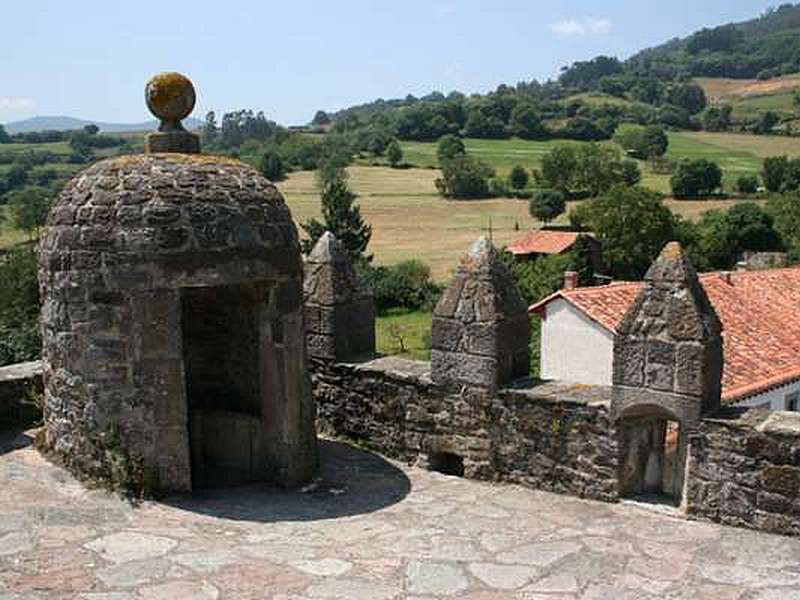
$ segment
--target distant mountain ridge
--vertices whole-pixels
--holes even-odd
[[[26,133],[41,131],[60,131],[81,129],[85,126],[91,124],[97,125],[102,133],[118,133],[155,130],[159,123],[155,120],[138,123],[110,123],[65,116],[38,116],[26,119],[7,123],[3,126],[9,134]],[[190,129],[196,129],[202,125],[202,121],[193,118],[189,118],[184,121],[184,126]]]

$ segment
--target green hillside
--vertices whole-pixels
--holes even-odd
[[[800,72],[800,5],[784,4],[779,7],[767,10],[760,16],[743,22],[726,24],[710,28],[704,28],[685,38],[674,40],[662,45],[641,51],[626,62],[626,68],[633,72],[664,78],[672,78],[681,76],[704,77],[755,78],[763,79],[786,74]]]

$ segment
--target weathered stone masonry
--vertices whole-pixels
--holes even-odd
[[[527,374],[529,326],[525,304],[493,245],[486,239],[476,242],[462,260],[454,280],[436,307],[433,323],[432,364],[387,357],[350,364],[319,359],[312,361],[312,378],[318,410],[318,423],[321,430],[350,437],[367,446],[404,460],[416,460],[429,467],[476,478],[519,482],[544,489],[609,500],[617,497],[615,438],[608,435],[610,396],[607,389],[557,385],[537,386],[520,375]],[[315,324],[306,322],[307,331],[314,331]],[[306,305],[315,299],[307,294]]]
[[[784,412],[771,412],[761,409],[745,409],[729,408],[703,420],[699,427],[690,437],[686,506],[688,514],[732,525],[743,526],[788,535],[800,535],[800,414]]]
[[[364,446],[403,460],[412,461],[421,458],[424,464],[438,454],[445,453],[463,457],[464,475],[473,478],[521,483],[536,488],[605,500],[616,500],[616,444],[609,422],[610,389],[551,384],[537,385],[523,379],[517,385],[503,388],[492,394],[480,389],[437,385],[430,380],[430,363],[393,357],[385,357],[359,363],[312,363],[312,379],[318,410],[318,426],[321,432],[346,436]]]
[[[474,478],[518,483],[540,489],[609,501],[642,491],[630,482],[644,479],[646,452],[658,454],[659,448],[632,442],[631,433],[644,432],[647,439],[664,439],[664,419],[673,419],[681,424],[673,476],[657,483],[662,492],[674,497],[685,514],[729,524],[800,536],[800,415],[749,410],[712,409],[718,400],[718,382],[707,374],[719,372],[719,329],[703,298],[696,295],[693,272],[679,247],[668,247],[650,274],[654,280],[630,317],[625,352],[632,347],[665,347],[672,342],[669,362],[657,352],[645,352],[636,368],[618,376],[623,385],[611,387],[541,384],[523,378],[509,380],[485,370],[473,384],[463,381],[465,373],[453,360],[430,363],[386,357],[350,363],[320,360],[310,362],[320,431],[348,437],[364,446],[396,458]],[[695,375],[679,372],[688,366],[674,347],[693,351]],[[469,337],[455,331],[451,339],[468,341],[459,348],[469,348]]]

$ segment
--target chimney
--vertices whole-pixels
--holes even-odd
[[[748,269],[748,263],[745,259],[741,261],[737,262],[736,267],[737,272],[746,272]]]
[[[722,271],[718,274],[722,280],[729,285],[732,285],[732,273],[729,271]]]
[[[564,276],[563,290],[570,290],[574,289],[578,287],[578,273],[574,271],[565,271]]]

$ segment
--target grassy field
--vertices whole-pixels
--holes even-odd
[[[389,264],[412,258],[420,259],[430,265],[435,278],[447,281],[459,258],[466,250],[470,243],[482,235],[488,235],[490,226],[493,238],[498,245],[507,244],[519,237],[523,231],[536,224],[529,216],[527,202],[507,199],[497,199],[477,201],[447,201],[438,195],[433,183],[439,172],[429,169],[413,169],[395,170],[386,167],[350,167],[350,183],[359,196],[362,214],[372,224],[373,234],[369,249],[374,254],[378,263]],[[319,215],[319,198],[313,172],[297,172],[279,184],[298,224],[310,217]]]
[[[378,264],[390,264],[414,257],[428,264],[435,279],[444,283],[449,279],[461,256],[475,238],[489,234],[490,223],[492,238],[498,246],[506,245],[522,236],[528,229],[540,225],[529,216],[527,202],[513,199],[498,199],[475,201],[452,201],[441,198],[437,193],[433,182],[438,172],[431,169],[393,169],[382,167],[353,166],[349,169],[351,186],[358,194],[362,214],[374,229],[369,249]],[[313,172],[297,172],[279,184],[298,224],[310,217],[319,215],[319,198]],[[737,202],[732,200],[712,200],[708,201],[667,201],[672,210],[691,219],[697,219],[705,210],[729,207]],[[562,215],[559,222],[566,222],[566,215]]]
[[[0,148],[0,153],[5,154],[22,154],[30,151],[43,152],[51,152],[58,155],[67,156],[73,152],[67,142],[54,142],[50,143],[43,143],[33,144],[19,143],[3,144]]]
[[[538,166],[542,156],[556,146],[566,144],[579,144],[579,142],[551,141],[531,141],[514,138],[507,140],[464,139],[467,152],[476,156],[494,168],[500,176],[507,175],[513,166],[519,164],[525,167],[530,168]],[[402,147],[405,162],[412,164],[416,167],[430,168],[439,166],[436,154],[436,142],[403,142]]]
[[[755,140],[756,144],[760,144],[762,138],[755,136],[737,135],[737,144],[730,144],[729,140],[731,136],[727,134],[711,134],[704,132],[670,133],[667,159],[678,160],[686,158],[693,159],[705,158],[718,164],[723,172],[723,187],[729,191],[734,188],[736,180],[740,175],[748,173],[756,174],[761,170],[763,161],[761,157],[755,154],[750,143]],[[661,176],[654,188],[669,193],[669,182],[667,176]],[[800,152],[800,140],[793,140],[796,147]]]
[[[22,242],[27,241],[27,236],[24,232],[12,228],[7,217],[7,208],[3,206],[0,206],[0,249],[9,247]]]
[[[727,103],[732,105],[735,118],[752,117],[763,111],[771,110],[790,115],[794,112],[792,91],[800,88],[800,74],[793,74],[762,81],[755,79],[701,78],[695,80],[704,90],[712,103]]]
[[[528,229],[540,225],[528,215],[528,204],[525,200],[497,199],[477,201],[448,201],[438,195],[434,183],[438,175],[435,143],[404,143],[405,160],[423,168],[395,169],[357,165],[350,168],[351,185],[358,194],[363,216],[374,226],[370,250],[379,264],[392,264],[405,259],[416,258],[430,265],[434,277],[439,281],[447,281],[461,256],[475,239],[482,235],[490,235],[498,246],[506,245],[522,236]],[[760,171],[762,157],[773,154],[800,156],[800,138],[764,137],[745,135],[682,132],[670,134],[670,157],[676,159],[687,157],[705,157],[719,162],[726,174],[725,182],[729,187],[740,173]],[[529,168],[537,167],[543,155],[562,141],[541,142],[518,140],[467,140],[466,144],[469,151],[480,157],[503,174],[517,163]],[[296,172],[279,184],[298,224],[310,217],[319,215],[319,198],[313,172]],[[696,202],[668,201],[669,206],[677,213],[696,220],[705,210],[730,207],[735,201],[712,200]],[[668,176],[649,173],[645,170],[644,184],[664,192],[669,192]],[[24,233],[0,229],[0,248],[24,240]],[[560,222],[566,222],[566,216],[562,215]]]
[[[777,154],[800,155],[800,138],[758,136],[741,134],[725,134],[701,132],[670,132],[669,137],[670,142],[667,157],[674,160],[686,158],[706,158],[716,162],[723,168],[725,189],[731,190],[738,176],[745,173],[759,173],[763,157]],[[528,169],[539,167],[542,156],[558,145],[580,143],[561,141],[530,141],[518,139],[502,140],[488,140],[466,139],[465,144],[468,152],[476,156],[494,168],[501,177],[507,175],[516,163]],[[417,167],[432,168],[438,165],[435,143],[406,142],[402,144],[405,161]],[[644,178],[643,183],[649,187],[669,194],[669,176],[650,172],[646,163],[640,162]]]
[[[389,355],[398,355],[419,360],[428,360],[430,356],[430,336],[432,317],[432,312],[416,312],[396,311],[384,316],[379,316],[376,320],[376,344],[378,352]]]

